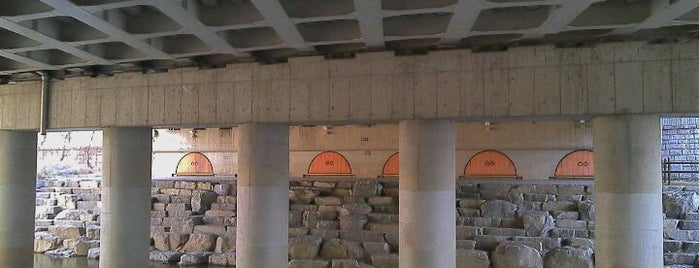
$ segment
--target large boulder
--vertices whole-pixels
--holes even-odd
[[[289,191],[289,199],[291,204],[310,204],[316,197],[320,195],[320,191],[315,189],[302,188],[296,187],[292,187]]]
[[[214,251],[217,237],[216,235],[208,234],[200,233],[202,234],[191,234],[186,244],[182,247],[182,251],[187,252],[205,252]]]
[[[546,256],[544,260],[544,267],[549,268],[556,268],[560,267],[573,268],[594,268],[594,262],[592,256],[594,251],[590,248],[584,248],[564,247],[551,250]]]
[[[101,251],[99,247],[95,247],[97,248],[90,248],[88,251],[87,258],[90,259],[99,259]]]
[[[217,238],[216,242],[215,251],[216,253],[220,253],[235,252],[236,248],[236,237],[234,236],[222,236]]]
[[[382,188],[383,188],[381,184],[374,180],[358,180],[355,181],[351,192],[353,196],[363,198],[367,198],[376,196],[380,193]]]
[[[513,203],[501,200],[490,200],[486,202],[481,206],[481,213],[482,217],[497,218],[515,218],[515,213],[517,209],[517,205]]]
[[[288,265],[288,268],[330,268],[330,263],[329,261],[321,260],[300,260],[296,259],[298,260],[291,260]]]
[[[663,210],[668,218],[680,219],[687,213],[695,212],[699,206],[699,196],[695,192],[687,191],[676,191],[672,192],[667,192],[662,194]]]
[[[75,238],[86,235],[85,229],[84,227],[68,226],[62,226],[58,225],[56,226],[50,226],[49,228],[49,232],[57,236],[58,236],[62,237],[66,239]]]
[[[210,255],[209,260],[209,264],[226,266],[230,265],[231,266],[235,266],[236,262],[236,256],[235,252],[229,252],[225,253],[218,253]]]
[[[456,249],[456,259],[457,267],[482,268],[490,268],[490,261],[487,252],[479,250]]]
[[[209,260],[209,257],[213,254],[209,252],[195,252],[193,253],[185,253],[185,254],[181,256],[180,260],[177,265],[191,265],[204,264],[208,264]]]
[[[323,243],[320,252],[320,257],[327,260],[340,259],[363,259],[364,255],[364,250],[360,243],[352,241],[343,240],[337,239],[330,239]]]
[[[63,238],[55,236],[50,233],[46,232],[36,232],[34,240],[34,252],[41,253],[51,250],[57,249],[61,244],[62,246]]]
[[[66,249],[73,250],[77,256],[87,256],[90,248],[99,247],[99,241],[93,240],[89,238],[85,237],[80,237],[76,238],[63,240],[63,244]]]
[[[201,214],[210,209],[212,203],[216,200],[217,194],[212,191],[196,190],[198,191],[194,191],[191,200],[191,207],[193,212],[196,213]]]
[[[525,245],[506,243],[501,243],[492,254],[492,258],[493,268],[543,268],[543,260],[540,252],[533,248]]]
[[[555,228],[555,222],[553,218],[549,213],[545,212],[526,212],[522,216],[523,225],[527,235],[531,237],[547,237],[549,231]]]
[[[323,238],[319,236],[301,236],[299,237],[291,238],[289,241],[289,255],[290,259],[314,259],[319,253]]]
[[[149,255],[150,262],[151,261],[163,263],[173,263],[178,262],[183,254],[183,253],[178,252],[174,251],[151,251]]]
[[[156,232],[152,234],[153,244],[154,248],[161,251],[166,251],[170,250],[168,233],[164,232]]]

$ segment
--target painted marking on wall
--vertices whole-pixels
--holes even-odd
[[[396,152],[387,159],[383,166],[382,173],[381,175],[385,177],[397,177],[399,174],[399,154],[400,153]]]
[[[560,160],[556,168],[554,177],[558,179],[567,178],[590,178],[594,177],[594,166],[593,151],[586,149],[582,149],[580,150],[576,150],[569,153]]]
[[[203,154],[199,152],[191,152],[184,155],[179,161],[174,176],[215,176],[213,166],[211,162],[208,157]]]
[[[517,177],[517,173],[515,165],[509,157],[503,153],[493,150],[484,150],[474,155],[468,162],[464,170],[464,177],[506,177],[508,178]]]
[[[333,151],[325,151],[315,156],[311,162],[309,166],[307,175],[316,176],[348,176],[352,175],[352,171],[351,166],[349,162],[344,156],[337,152]]]

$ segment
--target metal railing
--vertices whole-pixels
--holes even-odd
[[[699,174],[699,161],[672,161],[668,158],[669,159],[663,159],[661,163],[662,171],[662,176],[663,182],[667,182],[668,185],[671,184],[672,174]],[[694,170],[673,170],[673,165],[692,165],[698,168]]]

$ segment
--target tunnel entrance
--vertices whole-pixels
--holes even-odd
[[[348,160],[341,154],[337,152],[333,151],[324,151],[314,157],[309,166],[307,174],[309,176],[352,176],[352,169],[350,164]]]
[[[493,150],[484,150],[476,154],[468,161],[464,170],[464,177],[469,178],[517,178],[517,170],[512,160],[508,156],[501,152]]]
[[[213,176],[215,175],[212,164],[208,157],[202,153],[198,152],[191,152],[184,155],[178,162],[174,176]]]
[[[594,177],[594,168],[593,151],[586,149],[579,149],[581,150],[576,150],[569,153],[560,160],[556,168],[554,178],[557,179],[566,179],[585,178],[590,179]]]

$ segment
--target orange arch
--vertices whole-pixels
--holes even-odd
[[[484,150],[474,155],[468,162],[464,170],[464,177],[517,177],[516,167],[510,158],[506,155],[498,151],[492,150]]]
[[[308,169],[308,175],[335,176],[344,176],[351,175],[352,171],[351,166],[349,162],[344,156],[337,152],[333,151],[325,151],[315,156],[311,162]]]
[[[203,154],[199,152],[191,152],[186,154],[180,159],[176,168],[175,175],[178,176],[213,176],[214,172],[212,164],[210,160]]]
[[[400,153],[396,152],[388,158],[385,162],[383,166],[382,172],[382,176],[390,176],[394,177],[399,175],[399,154]]]
[[[586,149],[581,149],[579,150],[575,150],[569,153],[562,158],[559,162],[556,168],[554,178],[590,178],[594,177],[594,166],[593,151]]]

